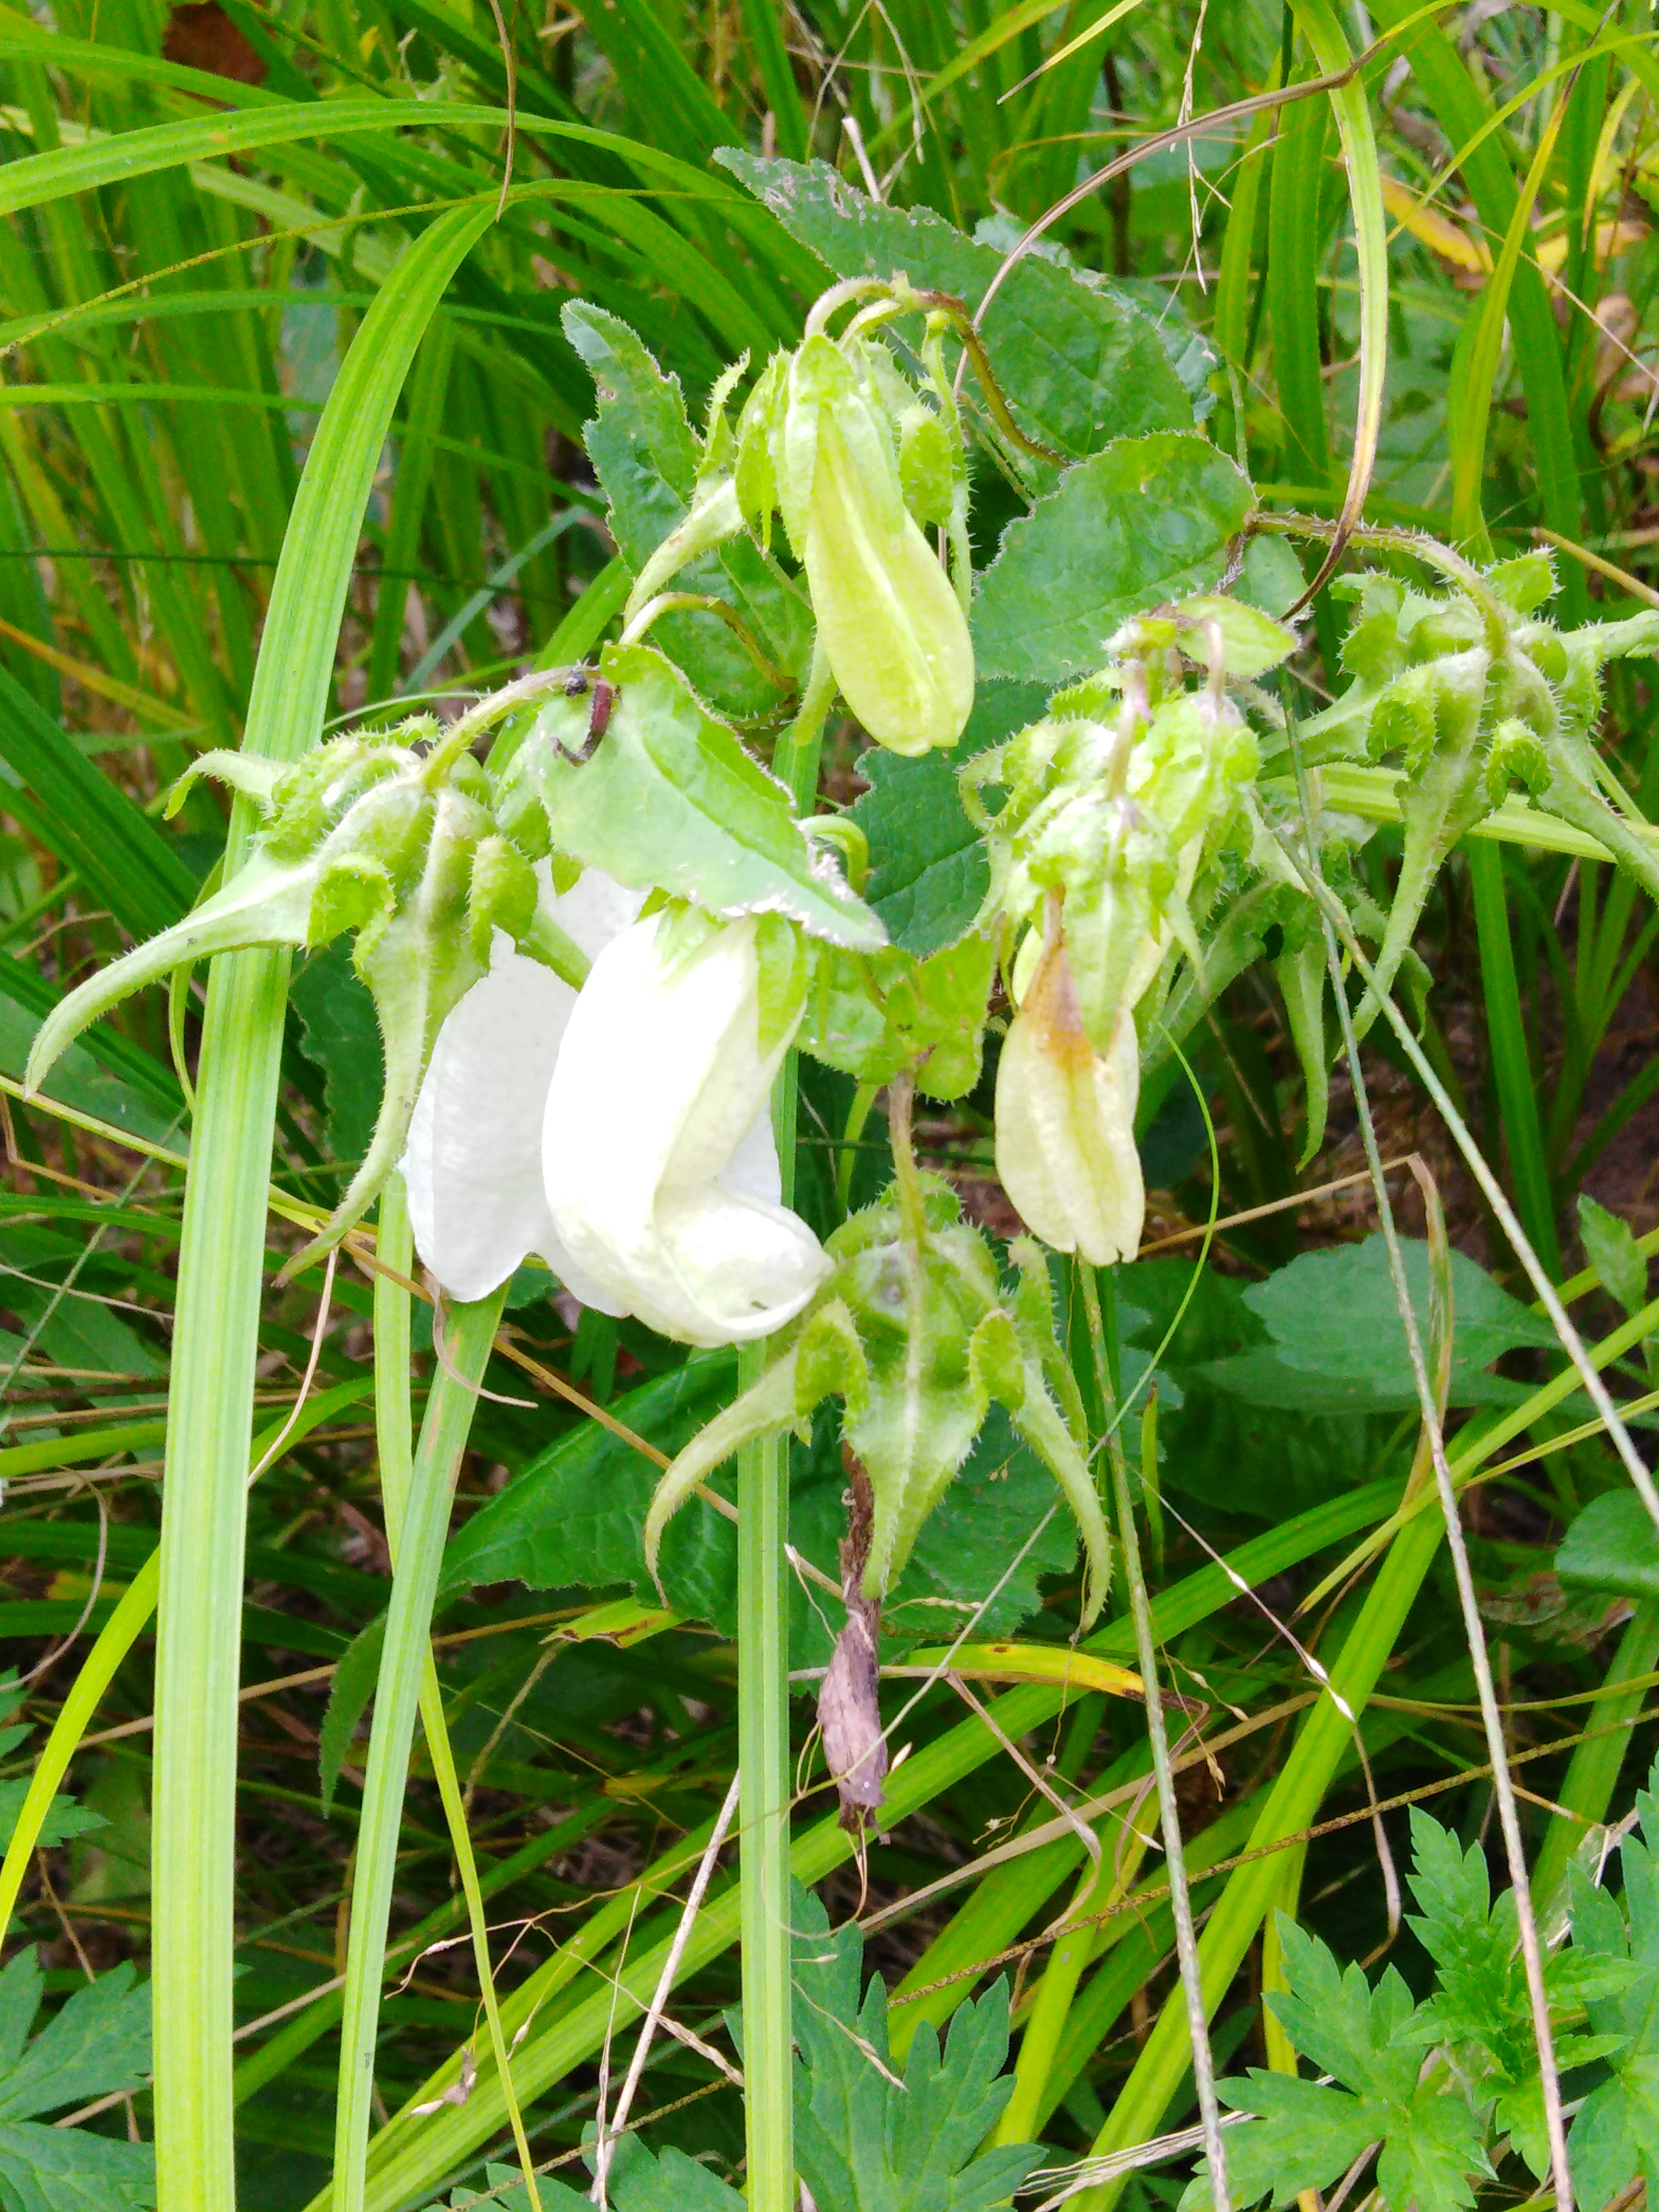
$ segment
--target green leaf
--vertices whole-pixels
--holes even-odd
[[[1419,2041],[1477,2046],[1504,2079],[1517,2084],[1531,2076],[1536,2063],[1524,1969],[1517,1951],[1513,1893],[1506,1889],[1493,1904],[1484,1853],[1478,1843],[1463,1850],[1455,1836],[1417,1807],[1410,1814],[1414,1862],[1409,1884],[1421,1911],[1407,1920],[1438,1969],[1433,1990],[1406,2033]]]
[[[635,575],[690,509],[699,468],[700,447],[688,422],[678,379],[664,374],[636,334],[623,321],[584,301],[571,301],[561,315],[565,334],[595,376],[598,415],[584,429],[586,448],[611,505],[610,522],[620,551]],[[805,601],[744,535],[681,568],[672,588],[719,598],[741,612],[775,664],[793,676],[803,670],[810,647],[811,621]],[[776,707],[779,696],[725,624],[706,614],[680,613],[663,617],[654,631],[668,656],[684,668],[692,684],[726,712],[750,715]]]
[[[816,2202],[837,2212],[983,2212],[1008,2200],[1040,2155],[1036,2145],[1021,2144],[979,2152],[1012,2090],[1012,2078],[1001,2075],[1008,2045],[1008,1996],[1005,1982],[957,2010],[943,2056],[931,2023],[913,2039],[902,2085],[894,2077],[888,2046],[886,1989],[874,1974],[860,2005],[862,1939],[855,1922],[848,1921],[831,1936],[822,1904],[797,1883],[793,1891],[791,1920],[795,1931],[796,2148],[799,2165]]]
[[[1242,526],[1254,499],[1249,481],[1231,461],[1195,434],[1164,432],[1118,441],[1065,473],[1055,490],[1010,525],[977,590],[972,625],[979,677],[1059,681],[1100,667],[1107,641],[1131,614],[1215,586],[1223,574],[1229,544]]]
[[[301,1050],[324,1074],[329,1155],[342,1165],[355,1165],[367,1152],[378,1116],[383,1082],[383,1051],[373,996],[354,969],[347,945],[338,941],[310,957],[294,978],[289,1000],[300,1021]]]
[[[1606,2206],[1639,2176],[1645,2181],[1650,2196],[1659,2189],[1659,2056],[1648,2055],[1620,2067],[1613,2078],[1592,2091],[1574,2118],[1569,2142],[1571,2168],[1578,2201],[1587,2206]]]
[[[641,1550],[641,1530],[660,1470],[634,1447],[598,1422],[587,1420],[533,1457],[506,1490],[471,1517],[447,1547],[440,1586],[441,1597],[479,1583],[516,1578],[532,1589],[632,1587],[643,1601],[656,1602]],[[619,1396],[609,1409],[618,1420],[672,1458],[732,1395],[735,1356],[724,1350],[690,1358],[683,1366]],[[729,1524],[695,1498],[671,1522],[663,1539],[661,1564],[665,1591],[675,1609],[701,1619],[726,1616],[735,1581],[735,1547]]]
[[[1243,1293],[1243,1304],[1264,1322],[1274,1345],[1214,1363],[1203,1370],[1207,1380],[1255,1405],[1322,1412],[1403,1410],[1417,1405],[1417,1393],[1382,1237],[1378,1234],[1353,1244],[1305,1254]],[[1455,1318],[1450,1403],[1456,1405],[1509,1403],[1522,1389],[1483,1372],[1502,1353],[1523,1347],[1552,1349],[1557,1341],[1547,1322],[1510,1298],[1474,1261],[1455,1251],[1451,1256]],[[1423,1341],[1429,1341],[1429,1260],[1422,1240],[1405,1239],[1401,1243],[1407,1277]]]
[[[137,2087],[149,2069],[150,2005],[149,1988],[134,1988],[136,1969],[125,1962],[76,1991],[45,2029],[13,2057],[0,2079],[0,2121],[22,2120],[116,2090]],[[19,1954],[0,1976],[0,2015],[12,2023],[38,2009],[41,1984],[35,1953],[32,1948]]]
[[[128,2142],[80,2129],[64,2130],[46,2124],[0,2123],[0,2204],[6,2212],[128,2212],[155,2203],[155,2155],[149,2144]]]
[[[654,2155],[635,2138],[629,2146],[630,2155],[616,2160],[609,2192],[619,2212],[744,2212],[747,2200],[703,2164],[670,2145]]]
[[[1362,2150],[1379,2138],[1387,2109],[1376,2100],[1355,2097],[1344,2090],[1253,2068],[1247,2081],[1223,2080],[1216,2087],[1231,2107],[1257,2115],[1261,2124],[1229,2130],[1225,2139],[1228,2184],[1236,2206],[1256,2204],[1270,2194],[1276,2208],[1293,2204],[1302,2191],[1326,2187],[1341,2177]],[[1182,2197],[1180,2212],[1209,2212],[1212,2199],[1206,2176],[1201,2173]]]
[[[1394,2044],[1395,2033],[1411,2011],[1410,1992],[1395,1968],[1386,1969],[1374,1992],[1358,1965],[1340,1970],[1328,1947],[1281,1914],[1279,1923],[1287,1990],[1272,1993],[1267,2000],[1298,2051],[1358,2095],[1392,2100],[1410,2096],[1420,2064],[1416,2051]]]
[[[54,1796],[43,1820],[38,1841],[42,1848],[50,1848],[80,1835],[93,1832],[107,1825],[103,1815],[78,1804],[73,1797],[61,1792]],[[0,1852],[9,1845],[30,1784],[27,1777],[0,1783]]]
[[[953,751],[905,757],[874,746],[858,763],[871,787],[855,801],[849,817],[866,835],[872,867],[865,895],[896,946],[923,957],[956,941],[970,927],[989,886],[983,841],[963,807],[957,775],[963,761],[1001,741],[1042,714],[1048,696],[1045,684],[981,683],[965,732]]]
[[[1564,1587],[1594,1590],[1636,1598],[1659,1597],[1659,1534],[1640,1498],[1629,1490],[1617,1490],[1595,1499],[1574,1518],[1555,1557],[1554,1571]]]
[[[320,1804],[325,1818],[330,1813],[341,1772],[361,1722],[373,1698],[379,1676],[385,1639],[386,1617],[384,1611],[357,1633],[338,1660],[331,1684],[329,1698],[319,1734],[319,1761]]]
[[[1192,424],[1192,399],[1164,349],[1156,321],[1109,281],[1038,254],[1022,260],[990,306],[981,331],[994,375],[1022,428],[1040,442],[1076,459],[1096,452],[1113,438]],[[997,246],[972,240],[926,208],[900,209],[870,200],[823,162],[804,165],[724,149],[714,157],[761,198],[783,225],[839,276],[908,275],[917,287],[945,290],[975,311],[1005,258]]]
[[[658,886],[725,917],[779,912],[831,942],[872,951],[884,941],[880,922],[847,887],[830,860],[811,846],[793,816],[787,788],[745,752],[734,732],[704,707],[678,670],[651,646],[608,647],[601,659],[602,678],[616,689],[607,727],[589,759],[572,757],[586,743],[586,702],[562,699],[544,710],[509,767],[503,785],[502,820],[517,822],[528,800],[540,804],[556,848],[635,888]]]
[[[914,1073],[921,1092],[938,1100],[955,1099],[973,1089],[980,1073],[985,1012],[995,960],[995,945],[988,938],[970,935],[920,962],[893,947],[865,956],[827,946],[818,953],[799,1040],[801,1048],[866,1085],[883,1085],[907,1070]]]
[[[1271,2188],[1274,2206],[1290,2205],[1300,2191],[1334,2182],[1369,2143],[1382,2142],[1376,2176],[1388,2204],[1448,2212],[1475,2203],[1468,2177],[1489,2173],[1481,2126],[1455,2078],[1441,2072],[1419,2081],[1419,2053],[1401,2032],[1410,2007],[1410,1995],[1395,1969],[1389,1968],[1373,1990],[1358,1966],[1340,1970],[1328,1948],[1281,1914],[1278,1921],[1288,1989],[1267,1999],[1296,2048],[1341,2086],[1333,2087],[1253,2069],[1247,2081],[1218,2085],[1231,2106],[1256,2113],[1264,2124],[1228,2141],[1229,2172],[1238,2202],[1255,2203]],[[1182,2199],[1183,2212],[1209,2204],[1208,2187],[1200,2181]]]
[[[1627,1315],[1633,1316],[1647,1301],[1647,1263],[1628,1224],[1583,1192],[1577,1199],[1580,1225],[1586,1255],[1602,1287],[1623,1306]]]
[[[107,1025],[100,1025],[71,1047],[54,1066],[44,1089],[55,1101],[143,1137],[185,1149],[183,1097],[171,1072]],[[63,994],[25,962],[0,953],[0,1071],[21,1079],[40,1024],[61,1001]]]

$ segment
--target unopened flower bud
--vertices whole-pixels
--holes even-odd
[[[776,501],[806,575],[820,641],[845,702],[873,738],[890,750],[910,756],[957,743],[974,698],[973,655],[965,615],[952,584],[906,503],[896,426],[872,364],[819,334],[805,340],[784,376],[763,380],[746,411],[737,480],[740,498]],[[911,421],[905,437],[910,476],[931,514],[947,502],[947,436]]]

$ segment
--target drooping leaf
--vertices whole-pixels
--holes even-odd
[[[1097,452],[1111,438],[1192,425],[1194,406],[1179,374],[1166,355],[1153,319],[1109,281],[1037,254],[1022,260],[988,310],[981,331],[994,374],[1026,434],[1073,459]],[[971,240],[926,208],[899,209],[870,200],[825,164],[762,159],[733,149],[715,157],[763,200],[784,226],[839,276],[907,275],[918,288],[943,290],[975,311],[1005,258],[996,246]]]
[[[975,601],[973,632],[979,676],[1055,682],[1098,668],[1108,641],[1130,615],[1214,586],[1223,573],[1228,548],[1253,503],[1251,486],[1237,468],[1205,440],[1192,434],[1159,433],[1118,441],[1065,473],[1056,489],[1006,530],[997,556],[981,580]]]
[[[600,675],[615,692],[605,727],[589,758],[575,757],[588,740],[588,702],[561,699],[544,709],[503,780],[502,818],[510,825],[538,804],[556,848],[636,889],[656,885],[725,917],[780,912],[832,942],[870,951],[884,940],[880,923],[848,890],[831,860],[811,847],[793,815],[787,787],[744,751],[734,732],[705,707],[678,669],[653,647],[609,647],[601,658]]]
[[[105,1024],[86,1033],[58,1062],[43,1088],[52,1099],[154,1141],[167,1141],[179,1152],[187,1149],[184,1098],[172,1072]],[[28,963],[0,952],[0,1072],[20,1079],[40,1024],[61,1001],[63,995]]]

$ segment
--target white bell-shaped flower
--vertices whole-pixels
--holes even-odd
[[[1127,1002],[1119,1009],[1107,1055],[1097,1054],[1085,1033],[1064,941],[1057,936],[1044,945],[1009,1029],[999,1065],[995,1098],[995,1158],[1000,1182],[1026,1226],[1058,1253],[1079,1253],[1095,1267],[1135,1257],[1144,1220],[1146,1194],[1133,1127],[1139,1080],[1139,1044],[1132,1009]]]
[[[799,1021],[799,1009],[761,1042],[761,966],[754,919],[719,927],[690,947],[661,914],[629,928],[597,959],[568,1026],[548,1097],[543,1159],[546,1195],[561,1240],[582,1278],[662,1334],[707,1347],[766,1336],[799,1313],[830,1271],[830,1261],[805,1224],[781,1204],[781,1178],[769,1115],[770,1085]]]
[[[416,1101],[402,1164],[416,1249],[423,1264],[453,1299],[469,1301],[486,1296],[534,1252],[583,1304],[620,1313],[599,1285],[586,1279],[561,1239],[547,1200],[542,1178],[542,1133],[549,1089],[578,994],[545,966],[516,951],[504,932],[496,932],[489,972],[464,995],[440,1030]],[[554,921],[592,961],[635,919],[642,895],[590,868],[569,892],[545,902]]]

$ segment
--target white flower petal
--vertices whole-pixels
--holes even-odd
[[[827,1272],[829,1262],[806,1226],[777,1203],[778,1170],[766,1108],[773,1077],[790,1039],[783,1035],[763,1054],[757,1036],[759,973],[753,921],[724,927],[686,957],[664,960],[662,916],[630,928],[599,957],[572,1018],[548,1098],[543,1159],[547,1195],[559,1233],[577,1266],[659,1334],[707,1346],[766,1335],[800,1310]]]
[[[601,869],[589,867],[568,892],[546,896],[544,903],[553,921],[591,961],[635,921],[646,893],[624,886]]]
[[[544,966],[515,951],[505,933],[495,933],[489,972],[465,995],[441,1028],[412,1116],[402,1169],[419,1257],[451,1297],[465,1302],[486,1296],[536,1252],[580,1302],[606,1312],[622,1312],[564,1249],[548,1206],[541,1169],[542,1131],[548,1090],[577,994]],[[546,901],[558,924],[592,958],[633,921],[643,896],[591,868],[568,893]]]
[[[440,1030],[416,1105],[402,1164],[418,1255],[450,1297],[466,1302],[488,1294],[555,1236],[540,1173],[541,1123],[554,1066],[577,994],[546,968],[515,951],[503,933],[496,933],[490,971],[466,993]]]

